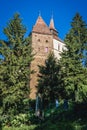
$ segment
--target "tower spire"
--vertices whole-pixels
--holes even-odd
[[[49,27],[51,29],[55,29],[53,16],[53,12],[52,14]]]
[[[49,28],[51,32],[53,35],[54,36],[56,36],[57,38],[58,33],[56,29],[55,28],[54,24],[53,13],[50,21],[50,23]]]
[[[39,17],[41,17],[41,11],[39,9]]]

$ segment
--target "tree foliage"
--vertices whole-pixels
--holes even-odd
[[[3,113],[4,112],[8,113],[8,114],[12,112],[14,115],[14,113],[22,110],[21,107],[23,107],[24,103],[25,100],[28,99],[29,95],[29,76],[31,72],[30,69],[30,64],[33,58],[32,53],[31,42],[31,38],[28,36],[27,38],[25,37],[26,29],[24,25],[23,26],[22,21],[19,14],[15,14],[13,18],[8,22],[7,27],[4,28],[4,33],[7,37],[7,41],[1,40],[0,41],[1,46],[0,47],[0,54],[2,55],[3,59],[1,57],[0,64],[0,102],[2,98]]]
[[[38,81],[37,89],[38,87],[38,92],[41,93],[45,101],[50,101],[48,102],[53,101],[59,96],[59,92],[58,85],[59,84],[58,81],[59,81],[58,78],[59,78],[57,74],[59,72],[59,68],[57,64],[57,59],[55,58],[53,53],[50,53],[45,63],[45,65],[39,66],[39,70]]]
[[[65,89],[66,93],[66,97],[73,99],[71,100],[79,101],[86,100],[87,98],[86,96],[87,92],[87,69],[83,67],[82,61],[84,57],[84,53],[83,53],[86,48],[87,38],[87,30],[86,23],[83,21],[81,16],[77,13],[73,19],[71,25],[72,28],[71,28],[69,32],[66,36],[65,41],[67,50],[62,53],[61,56],[60,62],[61,68],[61,78],[63,85],[63,89]]]

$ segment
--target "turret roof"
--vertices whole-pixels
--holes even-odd
[[[54,22],[53,18],[51,18],[49,27],[50,29],[54,29],[55,31]]]
[[[41,16],[39,16],[34,27],[33,28],[32,32],[35,32],[43,34],[47,34],[51,35],[53,33],[51,33],[49,28],[44,21]]]
[[[59,41],[64,42],[58,37],[58,33],[56,29],[55,29],[53,17],[51,19],[49,27],[47,25],[44,20],[43,20],[41,16],[40,15],[37,19],[37,20],[34,26],[33,27],[32,32],[43,34],[49,35],[53,35],[53,38]],[[51,32],[51,30],[52,30],[52,31]]]

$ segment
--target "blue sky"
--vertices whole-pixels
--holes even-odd
[[[68,32],[70,28],[70,24],[72,20],[73,17],[75,16],[76,12],[79,12],[81,16],[82,16],[84,21],[87,23],[87,0],[0,0],[0,39],[4,39],[3,28],[7,26],[6,25],[10,18],[12,18],[15,13],[18,12],[19,12],[22,19],[23,19],[23,23],[27,28],[27,33],[28,35],[31,31],[33,26],[34,25],[39,14],[39,10],[41,13],[41,15],[45,22],[46,22],[48,26],[53,12],[54,21],[55,25],[55,27],[58,31],[59,33],[59,37],[62,39],[64,39],[65,36]]]

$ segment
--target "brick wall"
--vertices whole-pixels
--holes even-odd
[[[37,33],[33,32],[35,33],[32,33],[32,41],[33,53],[35,54],[34,58],[35,58],[33,62],[32,60],[31,66],[31,70],[34,70],[35,72],[35,73],[31,75],[30,87],[31,91],[30,98],[34,98],[33,99],[36,97],[37,88],[36,90],[37,81],[38,67],[38,65],[44,65],[44,63],[47,58],[48,54],[52,51],[53,45],[53,39],[52,35],[41,34]]]

